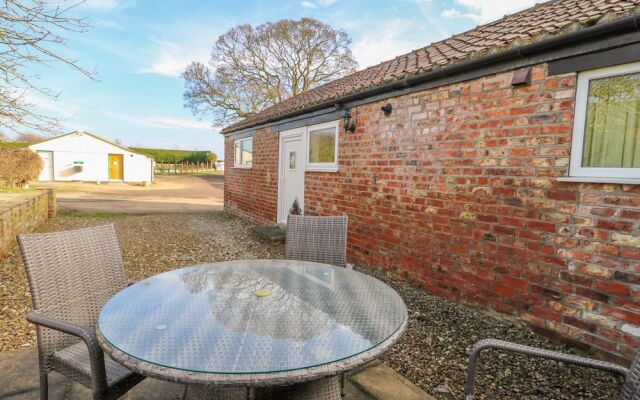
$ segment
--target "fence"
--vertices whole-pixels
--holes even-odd
[[[182,163],[155,163],[155,174],[163,175],[178,174],[186,174],[203,173],[217,171],[216,164],[212,162],[205,162],[195,163],[186,162]]]

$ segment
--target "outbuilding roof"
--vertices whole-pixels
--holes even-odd
[[[30,146],[38,145],[64,137],[75,134],[80,134],[86,135],[119,148],[123,150],[131,153],[140,155],[152,159],[153,157],[143,154],[134,151],[129,148],[119,144],[106,139],[90,132],[79,130],[75,130],[77,131],[72,131],[67,133],[56,136],[34,144]]]
[[[223,134],[249,128],[287,116],[295,112],[302,112],[315,106],[389,83],[472,59],[478,59],[498,52],[536,42],[594,25],[601,22],[609,21],[640,12],[640,0],[553,0],[527,9],[443,40],[341,78],[284,100],[248,118],[228,126],[222,130]]]

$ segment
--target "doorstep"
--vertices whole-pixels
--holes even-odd
[[[380,362],[374,362],[348,376],[348,379],[357,387],[376,400],[436,400],[429,395],[410,381],[402,376],[394,370]]]
[[[257,226],[252,228],[253,232],[264,238],[273,242],[284,242],[286,237],[286,229],[280,225],[273,225],[269,226]]]

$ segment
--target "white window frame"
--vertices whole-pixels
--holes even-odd
[[[584,144],[586,118],[589,84],[591,80],[628,74],[636,72],[640,72],[640,62],[633,63],[604,68],[583,72],[578,75],[573,132],[569,171],[569,177],[559,179],[565,181],[599,182],[616,183],[629,183],[640,184],[640,168],[613,168],[583,167],[582,163]]]
[[[253,137],[248,137],[246,138],[238,139],[234,140],[233,146],[234,168],[248,169],[252,168],[252,160],[251,162],[244,164],[237,162],[240,160],[236,160],[236,154],[235,149],[237,144],[241,145],[240,146],[241,151],[240,153],[242,157],[242,143],[244,142],[251,141],[252,143],[252,159],[253,161]]]
[[[306,152],[305,159],[307,160],[306,167],[306,171],[335,172],[339,170],[338,154],[340,131],[340,120],[307,126],[306,139]],[[334,147],[334,162],[326,163],[312,163],[309,159],[309,154],[311,143],[310,136],[312,130],[319,130],[327,128],[335,128],[336,132]]]

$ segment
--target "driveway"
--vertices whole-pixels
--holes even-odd
[[[99,213],[183,213],[223,211],[223,175],[204,175],[202,176],[157,176],[155,182],[146,187],[137,184],[121,183],[104,183],[100,184],[80,182],[40,182],[32,185],[37,188],[56,188],[57,203],[60,210]]]

